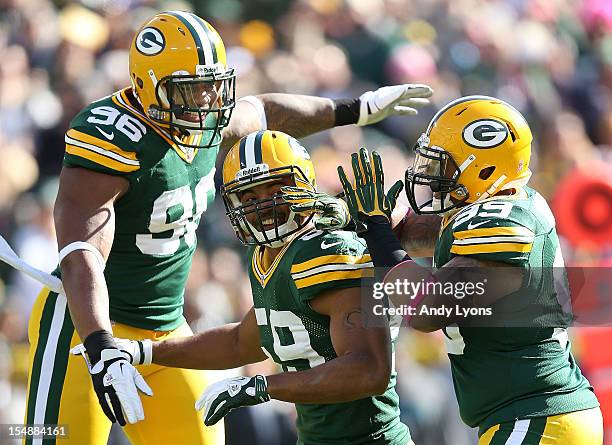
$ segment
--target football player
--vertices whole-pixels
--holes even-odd
[[[413,114],[431,93],[429,87],[418,85],[396,85],[365,93],[357,99],[335,101],[318,97],[278,94],[251,96],[235,101],[235,72],[227,63],[223,42],[213,27],[196,15],[179,11],[157,13],[138,30],[130,47],[129,74],[132,85],[85,107],[71,122],[65,138],[66,150],[54,214],[60,252],[61,277],[65,294],[44,289],[34,306],[29,325],[30,361],[26,424],[69,424],[70,432],[65,444],[105,444],[112,422],[119,421],[133,444],[222,443],[222,438],[212,439],[189,407],[205,385],[200,372],[152,366],[145,369],[148,385],[117,349],[113,336],[156,340],[192,335],[182,313],[184,287],[196,243],[195,229],[214,194],[215,161],[220,150],[227,150],[243,135],[265,128],[286,130],[301,136],[339,125],[368,125],[392,114]],[[67,351],[82,340],[86,346],[89,368]],[[139,398],[139,391],[156,397]],[[37,442],[30,436],[26,444]]]
[[[491,307],[511,308],[518,313],[537,314],[537,308],[544,308],[544,319],[560,309],[561,296],[550,278],[553,267],[563,267],[563,261],[553,215],[543,197],[528,186],[532,136],[528,123],[517,110],[500,99],[481,96],[467,96],[451,102],[436,114],[416,145],[414,165],[407,170],[405,184],[408,200],[416,214],[437,214],[443,217],[434,253],[434,273],[420,271],[426,282],[455,283],[466,276],[464,267],[481,272],[481,277],[494,276],[496,267],[504,266],[501,279],[495,279],[495,288],[479,300],[477,296],[460,299],[451,293],[445,295],[433,285],[429,294],[421,291],[412,301],[413,314],[404,318],[412,328],[427,332],[442,329],[446,340],[461,417],[467,425],[479,428],[479,445],[517,444],[578,445],[601,445],[603,440],[601,412],[592,388],[573,358],[567,333],[568,317],[551,317],[541,325],[532,320],[506,325],[507,319],[496,325],[474,325],[474,319],[433,315],[422,307],[472,307],[487,304]],[[403,183],[397,182],[385,196],[381,156],[363,149],[351,158],[356,183],[350,183],[341,167],[339,172],[351,214],[361,228],[375,266],[416,268],[391,230],[390,215]],[[402,277],[398,269],[392,269],[384,281],[392,283],[391,277]]]
[[[203,410],[205,425],[213,425],[233,409],[265,402],[271,398],[296,403],[299,444],[411,444],[408,428],[400,422],[389,326],[365,328],[362,321],[360,279],[372,270],[372,263],[364,242],[353,232],[339,231],[325,232],[314,229],[311,217],[303,217],[291,211],[279,196],[281,186],[290,186],[307,191],[316,191],[314,167],[305,148],[287,134],[274,131],[258,131],[243,138],[230,151],[224,162],[222,194],[229,218],[239,239],[248,247],[248,267],[254,305],[240,322],[219,327],[189,337],[158,342],[116,339],[127,358],[132,364],[149,364],[196,369],[229,369],[270,358],[282,367],[284,373],[225,379],[209,386],[196,403],[196,409]]]

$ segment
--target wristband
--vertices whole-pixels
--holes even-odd
[[[359,235],[366,240],[367,246],[375,267],[393,267],[411,258],[402,247],[400,242],[394,233],[388,220],[382,217],[368,217],[366,223],[368,229]],[[376,222],[379,218],[382,222]]]
[[[140,361],[138,364],[144,365],[148,365],[152,363],[153,357],[153,352],[152,348],[153,342],[149,339],[143,339],[145,340],[138,341],[138,345],[140,354]]]
[[[90,363],[93,365],[100,361],[102,349],[117,349],[117,347],[113,336],[110,332],[103,330],[90,333],[83,342],[86,352],[89,357]]]
[[[334,106],[335,122],[335,126],[343,126],[357,123],[360,115],[360,98],[355,98],[353,99],[332,99]]]

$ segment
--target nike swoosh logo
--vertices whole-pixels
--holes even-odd
[[[326,249],[342,244],[342,241],[340,241],[328,244],[327,245],[325,241],[322,241],[321,244],[321,249],[325,250]]]
[[[100,132],[101,133],[109,140],[113,140],[114,138],[114,133],[112,132],[108,133],[102,130],[100,127],[96,126],[96,127]]]
[[[486,221],[477,222],[479,223],[474,223],[470,222],[467,227],[468,230],[472,230],[473,229],[489,222],[491,220],[484,220]]]

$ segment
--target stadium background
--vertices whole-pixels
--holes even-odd
[[[52,209],[64,147],[63,134],[72,116],[87,103],[128,84],[127,50],[136,27],[157,11],[165,9],[193,10],[214,24],[226,43],[229,64],[238,70],[237,97],[265,92],[287,92],[349,98],[382,85],[407,82],[426,83],[436,89],[431,105],[414,118],[391,118],[371,128],[343,127],[304,140],[316,166],[320,186],[331,193],[339,190],[335,165],[347,165],[348,154],[363,145],[382,151],[387,176],[398,180],[411,160],[410,149],[436,109],[462,94],[489,94],[509,101],[526,115],[535,135],[532,183],[554,206],[558,221],[564,225],[563,249],[567,265],[610,266],[611,258],[612,194],[589,201],[581,191],[589,180],[599,181],[611,191],[612,147],[612,3],[606,0],[234,0],[194,2],[158,2],[150,0],[0,0],[0,230],[23,258],[48,271],[55,267],[57,253],[52,224]],[[403,331],[397,348],[402,417],[419,445],[474,444],[475,432],[467,429],[459,420],[442,336]],[[206,213],[198,231],[199,243],[186,293],[186,315],[195,331],[239,319],[250,305],[250,290],[242,261],[244,252],[227,223],[220,199]],[[28,314],[40,286],[0,265],[0,423],[21,423],[25,402]],[[574,351],[603,404],[608,444],[612,444],[612,332],[606,327],[573,329]],[[231,413],[227,424],[232,444],[293,444],[293,406],[279,402]],[[581,228],[573,222],[587,219],[600,229]],[[121,434],[113,434],[109,443],[124,444]],[[262,369],[254,366],[242,371],[250,374]],[[612,298],[609,288],[603,297]]]

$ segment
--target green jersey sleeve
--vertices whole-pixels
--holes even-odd
[[[537,231],[537,223],[534,219],[533,213],[527,209],[508,200],[493,200],[467,209],[457,216],[451,227],[452,235],[450,239],[450,254],[455,255],[464,255],[484,260],[502,262],[517,265],[527,265]]]
[[[137,155],[137,144],[146,132],[145,126],[132,116],[124,113],[116,107],[107,97],[93,104],[82,111],[73,119],[68,130],[65,135],[65,150],[63,165],[71,167],[83,167],[97,172],[114,175],[127,175],[140,169],[140,162]]]
[[[339,231],[321,233],[313,232],[317,236],[307,235],[299,241],[301,244],[291,267],[291,276],[298,291],[300,301],[307,301],[326,291],[360,286],[362,277],[373,275],[373,265],[365,243],[352,232]]]

